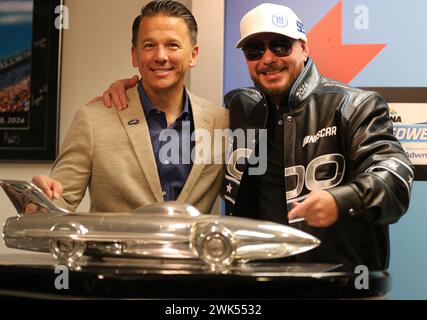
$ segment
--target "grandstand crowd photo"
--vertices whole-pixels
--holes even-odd
[[[0,112],[28,112],[30,105],[30,82],[31,60],[31,54],[29,50],[25,52],[13,57],[1,60],[0,63]]]
[[[3,44],[0,48],[0,130],[6,130],[12,128],[19,128],[28,127],[28,121],[30,108],[31,86],[31,67],[32,19],[33,1],[9,1],[1,2],[0,9],[0,38]]]

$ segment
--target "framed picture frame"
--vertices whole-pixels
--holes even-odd
[[[61,48],[61,31],[57,19],[62,4],[62,0],[8,0],[0,2],[0,36],[5,44],[0,51],[0,161],[4,162],[17,161],[53,161],[57,154],[58,145],[59,79]]]

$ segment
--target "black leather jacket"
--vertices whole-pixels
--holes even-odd
[[[366,264],[371,270],[387,269],[389,262],[389,224],[398,221],[408,208],[413,179],[413,167],[394,135],[386,101],[376,93],[353,88],[320,75],[313,61],[309,59],[303,71],[294,84],[290,92],[287,111],[283,116],[284,123],[286,194],[288,203],[303,200],[311,191],[325,189],[333,195],[339,207],[339,217],[336,223],[326,228],[309,227],[304,221],[293,225],[319,238],[323,242],[318,248],[296,257],[297,261],[335,263],[341,263],[349,267]],[[248,163],[239,166],[235,165],[237,157],[247,157],[257,149],[247,145],[246,152],[238,152],[235,142],[230,140],[229,149],[230,154],[224,188],[227,214],[231,215],[251,217],[252,200],[257,196],[247,182]],[[226,95],[226,104],[229,108],[231,129],[265,128],[268,112],[268,104],[262,93],[253,88],[233,90]]]

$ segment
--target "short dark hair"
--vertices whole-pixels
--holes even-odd
[[[151,1],[141,9],[141,14],[135,18],[132,28],[132,45],[136,47],[139,28],[142,17],[151,17],[162,14],[166,16],[173,17],[182,18],[187,26],[191,41],[194,46],[197,42],[197,38],[198,28],[197,23],[191,11],[182,4],[176,1],[168,0],[161,0],[157,1]]]

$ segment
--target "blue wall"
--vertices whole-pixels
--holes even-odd
[[[403,218],[397,223],[391,227],[391,257],[389,270],[392,277],[392,289],[388,297],[390,299],[427,299],[427,278],[425,274],[427,267],[427,216],[426,212],[427,208],[427,182],[414,182],[410,208]]]

